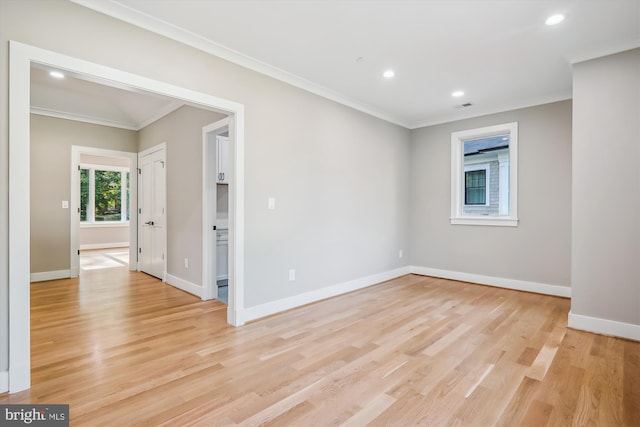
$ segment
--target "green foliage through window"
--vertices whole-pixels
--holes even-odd
[[[90,174],[88,169],[81,169],[80,174],[80,221],[84,222],[88,220],[88,212],[87,212],[89,201],[90,183],[89,185]]]
[[[122,204],[124,197],[126,220],[129,220],[129,172],[108,170],[92,169],[80,169],[80,220],[84,222],[118,222],[122,221]],[[126,173],[125,182],[126,188],[122,189],[123,183],[123,173]]]
[[[122,184],[121,172],[96,170],[95,173],[95,211],[94,218],[96,222],[107,221],[120,221],[122,217],[121,214],[122,192],[121,188]]]

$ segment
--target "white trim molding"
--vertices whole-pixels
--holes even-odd
[[[556,285],[527,281],[489,276],[424,267],[416,266],[411,266],[409,271],[413,274],[436,277],[467,282],[515,290],[569,298],[571,297],[571,288],[567,286]]]
[[[352,280],[324,287],[316,290],[247,308],[240,312],[238,320],[240,324],[298,307],[350,292],[368,287],[389,280],[409,274],[409,267],[407,266]]]
[[[43,272],[30,273],[30,282],[37,282],[70,278],[71,278],[71,270],[67,269],[68,270],[63,270]]]
[[[638,341],[640,341],[640,325],[627,323],[611,320],[576,314],[570,311],[568,317],[568,326],[574,329],[606,335],[618,337]]]
[[[512,122],[486,127],[452,132],[451,137],[451,193],[450,197],[451,209],[450,224],[455,225],[474,225],[507,226],[518,227],[518,122]],[[465,165],[464,145],[466,141],[487,137],[505,135],[509,134],[509,159],[508,163],[509,173],[508,198],[509,202],[508,215],[504,215],[504,209],[500,208],[501,215],[476,216],[463,214],[464,203],[465,183],[464,177]]]
[[[409,124],[400,118],[383,111],[378,108],[348,97],[343,94],[276,67],[193,33],[161,20],[147,15],[125,5],[99,0],[70,0],[75,3],[98,12],[154,33],[159,34],[212,55],[307,91],[378,118],[409,129]]]
[[[202,286],[193,283],[175,276],[169,274],[165,274],[165,282],[170,285],[177,288],[201,298],[202,298],[203,289]]]
[[[111,227],[129,227],[129,242],[126,246],[130,245],[129,256],[129,269],[134,271],[137,264],[137,255],[136,251],[137,245],[137,215],[130,215],[130,220],[125,222],[95,223],[80,222],[80,176],[77,171],[81,164],[80,159],[82,154],[128,159],[129,167],[121,169],[127,169],[131,172],[137,170],[137,153],[92,147],[73,145],[71,149],[71,167],[70,174],[71,180],[70,197],[70,266],[72,278],[79,276],[79,250],[88,249],[80,246],[80,229],[86,228]],[[138,177],[137,173],[130,173],[129,191],[130,195],[130,212],[137,212],[137,205]]]

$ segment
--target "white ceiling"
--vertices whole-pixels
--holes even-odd
[[[571,63],[640,46],[640,0],[375,0],[248,0],[240,1],[218,0],[72,0],[79,4],[170,37],[369,113],[410,128],[570,98],[572,89]],[[545,18],[554,13],[565,13],[566,21],[554,27],[544,25]],[[385,69],[393,69],[397,75],[389,81],[381,76]],[[453,90],[465,90],[464,98],[452,98]],[[470,101],[473,107],[461,109],[455,107]]]
[[[95,81],[89,81],[86,76],[77,75],[66,72],[63,79],[52,78],[48,73],[53,70],[46,66],[38,64],[32,64],[31,71],[31,89],[30,94],[31,112],[38,114],[133,130],[139,130],[185,104],[184,103],[143,92],[105,85]]]

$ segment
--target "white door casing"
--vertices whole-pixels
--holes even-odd
[[[203,287],[202,300],[217,299],[217,240],[216,236],[217,204],[217,184],[220,180],[219,155],[217,136],[229,130],[229,119],[226,118],[203,127],[202,133],[203,147],[203,181],[202,185],[203,191],[203,232],[204,230],[202,249],[203,261],[202,283]],[[235,289],[235,284],[229,274],[229,289]]]
[[[166,277],[166,147],[164,143],[141,152],[138,156],[139,205],[138,216],[139,237],[138,256],[138,270],[159,278],[164,281]]]
[[[70,255],[71,265],[70,267],[71,277],[77,277],[79,274],[79,255],[80,245],[79,241],[80,215],[80,184],[78,167],[80,163],[80,154],[91,154],[110,157],[123,157],[129,159],[130,179],[129,187],[130,195],[129,244],[129,270],[136,270],[137,262],[137,238],[138,234],[137,223],[137,185],[137,154],[132,152],[128,152],[90,147],[76,146],[71,146],[71,158],[70,221],[71,219],[70,232],[71,251]]]
[[[8,392],[13,393],[30,388],[30,300],[29,291],[30,269],[29,219],[30,215],[29,200],[30,128],[29,124],[30,104],[30,67],[32,63],[44,64],[77,73],[86,79],[102,84],[110,82],[118,86],[174,98],[229,115],[229,131],[232,144],[229,155],[233,185],[229,189],[230,222],[229,237],[229,303],[227,311],[227,322],[236,326],[244,324],[244,169],[244,105],[239,103],[113,68],[11,40],[9,44],[9,119],[8,134],[9,138],[8,209],[8,280],[9,294],[8,301],[9,335]]]

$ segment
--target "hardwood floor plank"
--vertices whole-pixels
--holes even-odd
[[[640,350],[637,343],[625,342],[624,347],[623,384],[623,402],[624,426],[636,426],[640,425]]]
[[[520,427],[544,427],[549,425],[549,420],[553,407],[553,406],[535,399],[531,403],[526,413],[519,424]],[[603,424],[604,427],[609,424]]]
[[[260,425],[307,426],[343,425],[514,426],[617,425],[640,426],[640,343],[566,329],[569,300],[428,277],[409,275],[355,292],[276,315],[236,328],[226,325],[226,306],[216,301],[203,301],[143,274],[114,268],[84,272],[79,279],[32,283],[32,389],[12,395],[0,395],[0,403],[70,403],[72,426],[119,425],[179,426]]]

